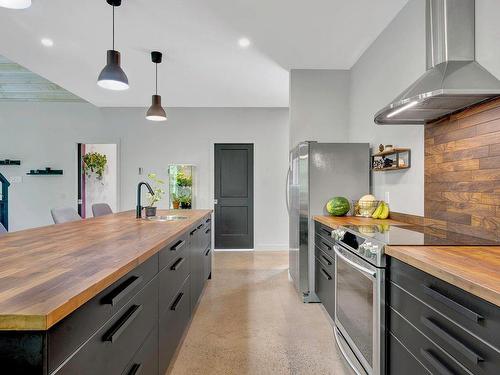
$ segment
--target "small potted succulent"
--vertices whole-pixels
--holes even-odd
[[[156,173],[148,173],[148,179],[150,180],[150,184],[153,190],[154,194],[148,193],[147,196],[148,206],[145,207],[145,213],[146,217],[156,216],[157,209],[156,204],[162,199],[165,192],[162,187],[165,182],[157,177]]]
[[[180,205],[180,198],[177,194],[173,193],[172,196],[172,203],[173,209],[179,209]]]

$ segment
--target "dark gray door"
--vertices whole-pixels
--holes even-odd
[[[215,249],[250,249],[254,247],[253,227],[253,144],[215,144]]]

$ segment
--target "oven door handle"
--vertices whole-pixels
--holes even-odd
[[[337,246],[334,246],[334,250],[336,255],[337,256],[342,260],[347,263],[360,272],[371,278],[375,278],[376,276],[376,272],[369,269],[358,264],[351,260],[346,257],[339,251]]]

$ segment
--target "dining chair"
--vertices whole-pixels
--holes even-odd
[[[51,209],[51,214],[55,224],[57,224],[75,221],[82,220],[82,219],[75,209],[69,207],[65,207],[63,208]]]
[[[93,215],[94,217],[98,217],[108,215],[113,213],[113,212],[110,206],[106,203],[97,203],[92,205],[92,209]]]

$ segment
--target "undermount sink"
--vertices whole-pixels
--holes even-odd
[[[169,215],[167,216],[153,216],[147,217],[144,219],[151,221],[167,222],[168,221],[176,221],[188,219],[186,216],[174,215]]]

